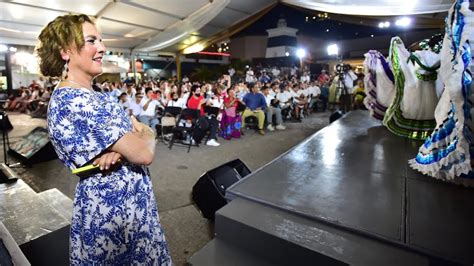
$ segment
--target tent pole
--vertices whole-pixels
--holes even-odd
[[[136,63],[136,56],[132,54],[131,57],[131,62],[133,74],[135,80],[135,84],[138,86],[137,72]]]
[[[176,62],[177,74],[177,80],[178,82],[181,81],[181,75],[182,77],[181,68],[181,61],[180,59],[181,55],[180,53],[176,53],[175,60],[176,60],[175,64]]]

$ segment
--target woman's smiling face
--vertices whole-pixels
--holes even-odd
[[[79,51],[74,47],[71,48],[70,58],[69,65],[69,71],[72,76],[81,76],[85,74],[89,76],[94,77],[102,73],[102,61],[103,55],[106,51],[105,47],[102,42],[102,38],[97,29],[93,24],[87,22],[82,25],[84,38],[85,42],[83,47]]]

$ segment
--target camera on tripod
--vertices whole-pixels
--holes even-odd
[[[336,73],[339,74],[343,74],[351,69],[351,66],[348,64],[346,64],[340,63],[336,65]]]

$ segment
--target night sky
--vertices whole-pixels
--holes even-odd
[[[367,26],[343,22],[331,19],[331,14],[328,14],[330,19],[322,20],[318,19],[317,14],[322,12],[306,10],[306,11],[281,4],[278,4],[275,8],[247,28],[235,35],[235,37],[241,36],[258,35],[267,35],[266,29],[277,27],[277,20],[282,17],[285,18],[289,27],[300,29],[297,34],[309,35],[308,36],[323,38],[336,41],[337,40],[371,37],[372,33],[375,36],[391,34],[389,35],[397,35],[404,30],[394,26],[394,25],[388,29],[382,29],[378,27]],[[312,18],[316,16],[316,20]],[[306,21],[306,16],[309,19]]]

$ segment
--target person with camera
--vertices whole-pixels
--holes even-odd
[[[343,85],[342,92],[340,97],[341,109],[345,112],[349,112],[352,108],[352,97],[354,85],[354,83],[357,79],[357,77],[353,71],[351,66],[349,65],[344,64],[340,64],[336,66],[336,69],[340,79],[342,76]]]
[[[149,126],[155,133],[156,135],[156,127],[159,123],[158,117],[157,114],[157,109],[160,108],[164,108],[161,103],[157,100],[152,98],[154,93],[152,88],[149,87],[145,89],[145,94],[146,98],[143,98],[140,104],[143,109],[138,118],[139,121]]]

